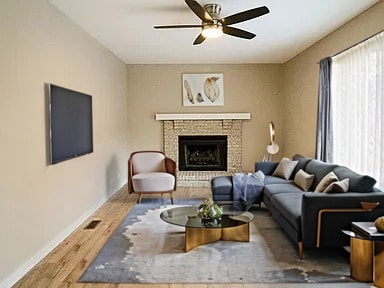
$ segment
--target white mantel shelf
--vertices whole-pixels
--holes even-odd
[[[251,119],[251,113],[207,113],[195,114],[189,113],[185,113],[183,114],[155,114],[155,120],[159,120],[163,121],[170,120],[226,120],[230,119],[243,120],[247,120]]]

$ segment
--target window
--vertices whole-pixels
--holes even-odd
[[[332,58],[331,84],[333,143],[333,162],[347,166],[359,173],[371,175],[378,181],[376,186],[384,189],[384,31],[375,36]]]

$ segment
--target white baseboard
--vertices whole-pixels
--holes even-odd
[[[8,288],[15,284],[19,280],[58,245],[75,230],[81,225],[94,213],[105,203],[107,202],[109,198],[105,197],[99,201],[99,202],[89,209],[84,213],[71,225],[54,238],[51,242],[40,250],[34,255],[25,263],[4,280],[0,284],[0,288]],[[111,198],[119,189],[110,196]]]

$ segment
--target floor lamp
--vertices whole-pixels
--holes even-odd
[[[267,152],[263,159],[263,161],[267,162],[272,161],[273,155],[278,153],[279,149],[279,145],[274,141],[275,131],[273,122],[271,121],[269,125],[270,135],[270,142],[268,146],[267,144]]]

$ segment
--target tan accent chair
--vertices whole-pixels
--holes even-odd
[[[137,203],[141,203],[142,195],[145,194],[159,194],[170,193],[171,198],[171,202],[173,205],[173,199],[172,192],[176,190],[176,165],[175,161],[165,156],[164,152],[158,151],[138,151],[132,153],[128,161],[128,193],[137,193],[140,195]]]

